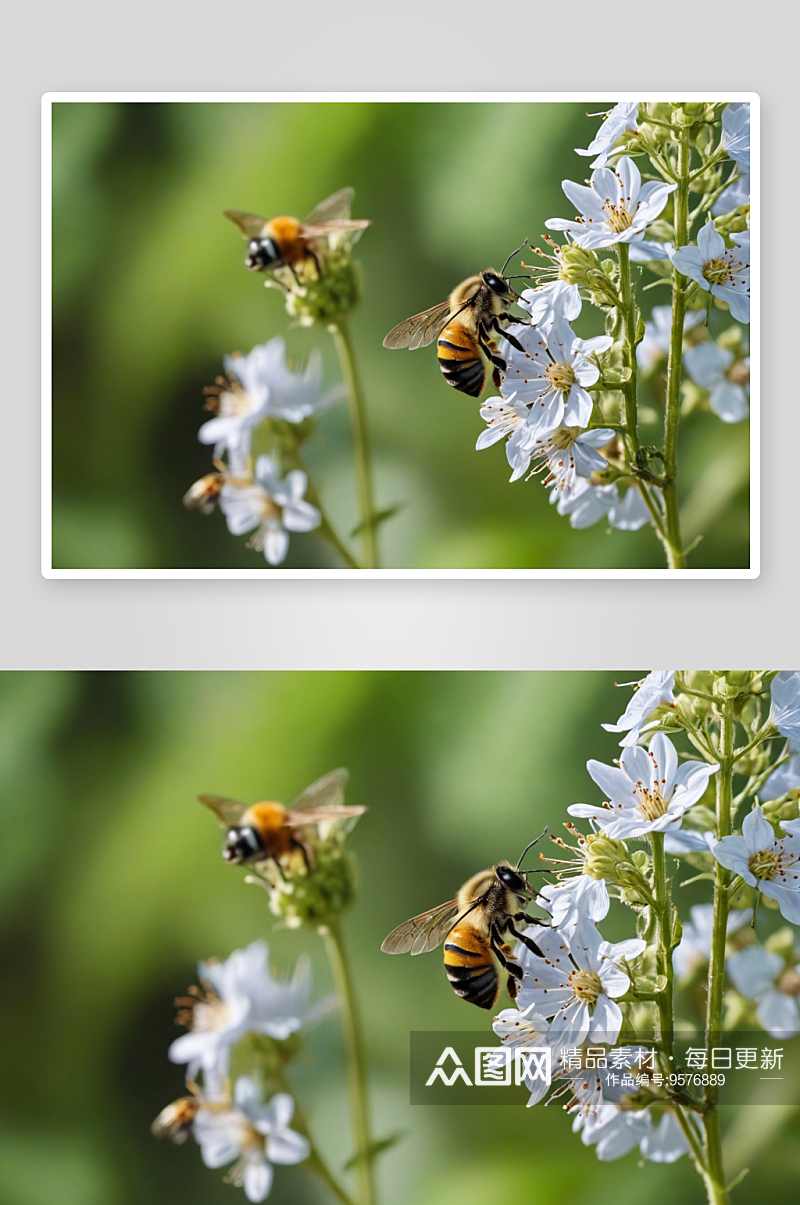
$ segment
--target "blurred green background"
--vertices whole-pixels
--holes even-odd
[[[662,550],[650,528],[640,532],[572,531],[536,482],[511,485],[502,445],[476,454],[474,443],[483,426],[476,403],[445,386],[432,348],[412,355],[384,350],[382,337],[398,321],[445,298],[458,281],[489,264],[498,268],[526,236],[537,239],[548,216],[572,216],[560,189],[562,178],[583,179],[590,169],[572,148],[588,145],[599,123],[584,104],[344,104],[58,103],[53,106],[53,282],[54,356],[53,565],[58,568],[266,568],[262,557],[228,534],[220,514],[207,518],[181,508],[182,493],[212,466],[195,433],[204,418],[202,389],[222,371],[222,356],[284,333],[294,361],[321,345],[330,384],[340,378],[328,335],[320,330],[289,330],[281,298],[243,267],[244,243],[221,211],[229,207],[267,215],[304,213],[346,183],[356,188],[355,216],[374,220],[357,248],[365,276],[364,302],[351,320],[371,418],[379,508],[403,502],[406,508],[381,531],[385,567],[468,568],[569,567],[663,567]],[[748,424],[725,428],[713,414],[693,415],[681,454],[685,537],[706,536],[690,562],[695,568],[748,566]],[[342,404],[323,417],[307,457],[334,525],[345,535],[356,521],[346,408]],[[293,538],[288,566],[337,565],[316,536]],[[575,328],[584,336],[601,333],[600,314],[586,307]],[[668,300],[663,287],[642,295],[644,308]],[[646,442],[660,440],[659,422],[643,431]]]
[[[351,838],[361,872],[360,896],[345,920],[367,1031],[376,1132],[406,1136],[381,1162],[382,1205],[463,1205],[467,1202],[524,1200],[546,1205],[676,1200],[701,1205],[703,1190],[689,1162],[638,1169],[635,1155],[605,1166],[573,1134],[560,1108],[412,1108],[408,1103],[408,1032],[413,1029],[477,1029],[489,1021],[454,997],[437,954],[412,960],[381,955],[381,939],[400,921],[447,898],[474,870],[505,857],[514,858],[546,822],[557,832],[569,802],[600,800],[584,768],[587,757],[612,760],[619,748],[599,722],[616,719],[630,694],[613,686],[642,675],[628,671],[596,673],[7,673],[0,677],[0,919],[4,969],[0,1006],[4,1089],[0,1106],[0,1200],[6,1205],[175,1205],[231,1205],[245,1199],[202,1165],[194,1142],[178,1149],[150,1138],[149,1122],[182,1091],[182,1070],[166,1061],[167,1046],[176,1035],[172,1000],[196,980],[196,962],[269,935],[274,965],[287,968],[303,949],[314,958],[316,995],[332,990],[316,934],[273,930],[264,897],[221,859],[221,833],[195,799],[199,791],[289,801],[308,783],[338,764],[351,769],[348,801],[370,807]],[[732,1171],[749,1162],[754,1169],[734,1198],[743,1203],[788,1196],[800,1175],[800,1119],[764,1105],[734,1118]],[[294,1082],[320,1144],[338,1167],[349,1153],[340,1033],[335,1015],[310,1032],[310,1059],[292,1068]],[[271,1201],[327,1205],[328,1199],[301,1169],[279,1168]],[[613,940],[631,934],[631,916],[615,904],[602,931]],[[685,889],[686,904],[708,898],[706,883]]]

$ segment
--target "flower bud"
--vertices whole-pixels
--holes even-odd
[[[287,313],[301,326],[322,325],[333,325],[357,305],[361,295],[361,274],[359,266],[353,255],[350,240],[344,237],[325,254],[322,272],[318,274],[312,262],[305,264],[298,279],[283,269],[276,271],[276,281],[266,280],[265,287],[279,287],[284,294]]]
[[[795,954],[795,937],[794,930],[789,926],[785,926],[770,935],[763,944],[769,952],[779,954],[787,965],[792,964],[797,961]]]
[[[587,287],[591,285],[590,274],[599,271],[599,261],[595,252],[584,248],[575,243],[567,243],[561,250],[559,261],[559,278],[568,283]]]
[[[311,864],[307,867],[300,857],[293,857],[291,863],[283,862],[280,868],[273,864],[266,864],[259,879],[252,876],[247,880],[264,886],[268,893],[270,910],[289,928],[298,928],[306,924],[315,925],[324,924],[344,911],[352,902],[355,894],[356,876],[355,861],[345,846],[343,837],[335,833],[330,839],[315,844]]]

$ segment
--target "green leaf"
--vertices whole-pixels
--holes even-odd
[[[369,1145],[366,1151],[360,1151],[344,1164],[343,1170],[348,1171],[359,1165],[368,1157],[371,1161],[395,1145],[405,1137],[405,1131],[397,1131],[383,1139],[379,1139]]]
[[[406,503],[399,503],[380,511],[373,515],[371,520],[366,520],[355,527],[350,533],[351,539],[363,533],[369,527],[376,529],[380,525],[393,517],[405,508]]]

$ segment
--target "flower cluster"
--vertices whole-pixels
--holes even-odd
[[[617,721],[602,727],[622,736],[622,752],[613,766],[592,758],[586,765],[605,802],[570,804],[568,813],[591,826],[586,834],[567,821],[568,840],[553,836],[559,854],[543,855],[556,880],[539,888],[536,901],[549,913],[550,927],[531,926],[524,934],[536,947],[519,942],[513,954],[522,971],[512,1006],[499,1012],[492,1027],[504,1047],[549,1049],[552,1069],[551,1085],[537,1073],[525,1074],[531,1108],[548,1098],[562,1100],[576,1131],[602,1161],[619,1158],[636,1149],[645,1160],[670,1163],[690,1151],[699,1171],[713,1180],[719,1148],[715,1075],[698,1088],[682,1080],[675,1033],[674,993],[685,990],[689,1005],[700,985],[709,1035],[748,1022],[780,1040],[800,1034],[800,948],[792,926],[800,924],[800,776],[796,761],[800,744],[800,672],[661,670],[644,677]],[[666,855],[699,870],[699,881],[716,880],[715,902],[694,903],[681,924],[672,894]],[[599,931],[616,901],[635,913],[636,935],[611,943]],[[764,913],[780,914],[790,925],[776,931]],[[687,756],[676,741],[681,734],[700,758]],[[748,805],[736,832],[736,809]]]
[[[497,351],[505,365],[499,396],[488,399],[480,409],[487,428],[476,441],[479,450],[505,439],[512,482],[539,474],[558,510],[577,529],[605,520],[610,527],[633,532],[650,523],[664,544],[672,567],[684,567],[684,550],[674,547],[678,524],[672,448],[644,447],[640,426],[658,419],[658,407],[708,408],[729,424],[747,418],[750,362],[740,326],[716,338],[709,334],[708,313],[715,303],[740,323],[749,324],[749,200],[741,192],[749,167],[749,105],[640,104],[626,101],[609,110],[595,139],[579,155],[594,156],[588,182],[563,181],[563,191],[577,216],[548,218],[543,224],[566,240],[560,246],[547,234],[548,251],[533,250],[548,265],[533,269],[536,286],[525,290],[518,301],[531,320],[508,327]],[[655,306],[648,321],[639,312],[631,263],[645,265],[659,283],[672,284],[673,304]],[[607,333],[579,339],[572,328],[587,300],[602,313]],[[650,381],[654,405],[646,410],[638,401],[642,382]],[[661,177],[644,181],[637,159]],[[692,242],[692,227],[702,212],[708,218]],[[667,368],[666,398],[659,388],[660,373]],[[700,199],[690,214],[689,194]],[[676,427],[677,417],[668,416],[667,428]],[[726,175],[721,165],[731,161],[734,168]]]
[[[300,960],[290,980],[275,979],[269,970],[269,950],[266,942],[258,941],[221,962],[209,960],[198,964],[200,986],[190,989],[190,995],[179,1000],[178,1022],[189,1029],[172,1043],[168,1052],[172,1062],[187,1065],[187,1086],[191,1094],[168,1105],[153,1122],[153,1133],[183,1143],[191,1132],[200,1147],[204,1163],[212,1169],[232,1164],[226,1179],[243,1188],[248,1201],[262,1202],[271,1190],[275,1164],[296,1164],[308,1158],[311,1149],[307,1137],[290,1128],[295,1106],[291,1093],[279,1090],[264,1100],[264,1085],[282,1084],[283,1067],[300,1049],[288,1040],[332,1008],[333,999],[310,1006],[310,972],[307,960]],[[233,1052],[237,1052],[236,1064],[249,1057],[257,1074],[230,1076]],[[202,1072],[202,1088],[197,1081]]]
[[[207,390],[207,408],[215,410],[215,416],[202,425],[198,434],[199,442],[213,447],[215,471],[192,485],[184,498],[185,505],[209,514],[218,503],[232,535],[253,533],[247,546],[263,553],[267,562],[275,567],[286,559],[290,533],[309,532],[321,526],[321,511],[304,498],[309,484],[306,472],[298,467],[282,475],[279,460],[297,461],[299,447],[312,431],[312,419],[342,396],[341,387],[322,392],[322,359],[313,354],[304,372],[293,372],[287,365],[284,339],[276,338],[245,355],[226,356],[224,362],[227,375]],[[253,446],[256,439],[273,449],[272,455],[263,453],[253,460]]]
[[[350,1198],[313,1143],[304,1112],[295,1117],[295,1103],[288,1077],[288,1066],[303,1053],[303,1032],[338,1007],[346,1019],[347,1053],[354,1066],[363,1059],[345,953],[337,924],[339,912],[352,900],[353,864],[345,848],[345,834],[366,808],[343,805],[347,771],[338,768],[312,784],[297,799],[292,809],[267,801],[247,807],[223,796],[200,796],[226,829],[223,856],[228,864],[247,864],[254,871],[245,881],[260,883],[269,894],[272,907],[288,927],[310,924],[325,938],[338,995],[312,1002],[310,961],[301,954],[290,976],[275,976],[270,968],[268,943],[258,940],[221,962],[211,959],[198,963],[198,982],[179,1000],[176,1021],[188,1031],[171,1042],[169,1060],[186,1068],[186,1094],[163,1109],[151,1127],[154,1134],[180,1144],[193,1134],[208,1168],[229,1167],[225,1180],[243,1188],[248,1201],[261,1202],[271,1193],[275,1165],[301,1163],[320,1176],[341,1202]],[[369,1135],[361,1078],[349,1076],[357,1173],[371,1186],[374,1151]]]

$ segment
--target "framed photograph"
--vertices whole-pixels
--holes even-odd
[[[495,577],[518,578],[753,578],[759,574],[759,102],[755,93],[611,94],[52,93],[43,97],[43,474],[42,573],[51,578]]]

